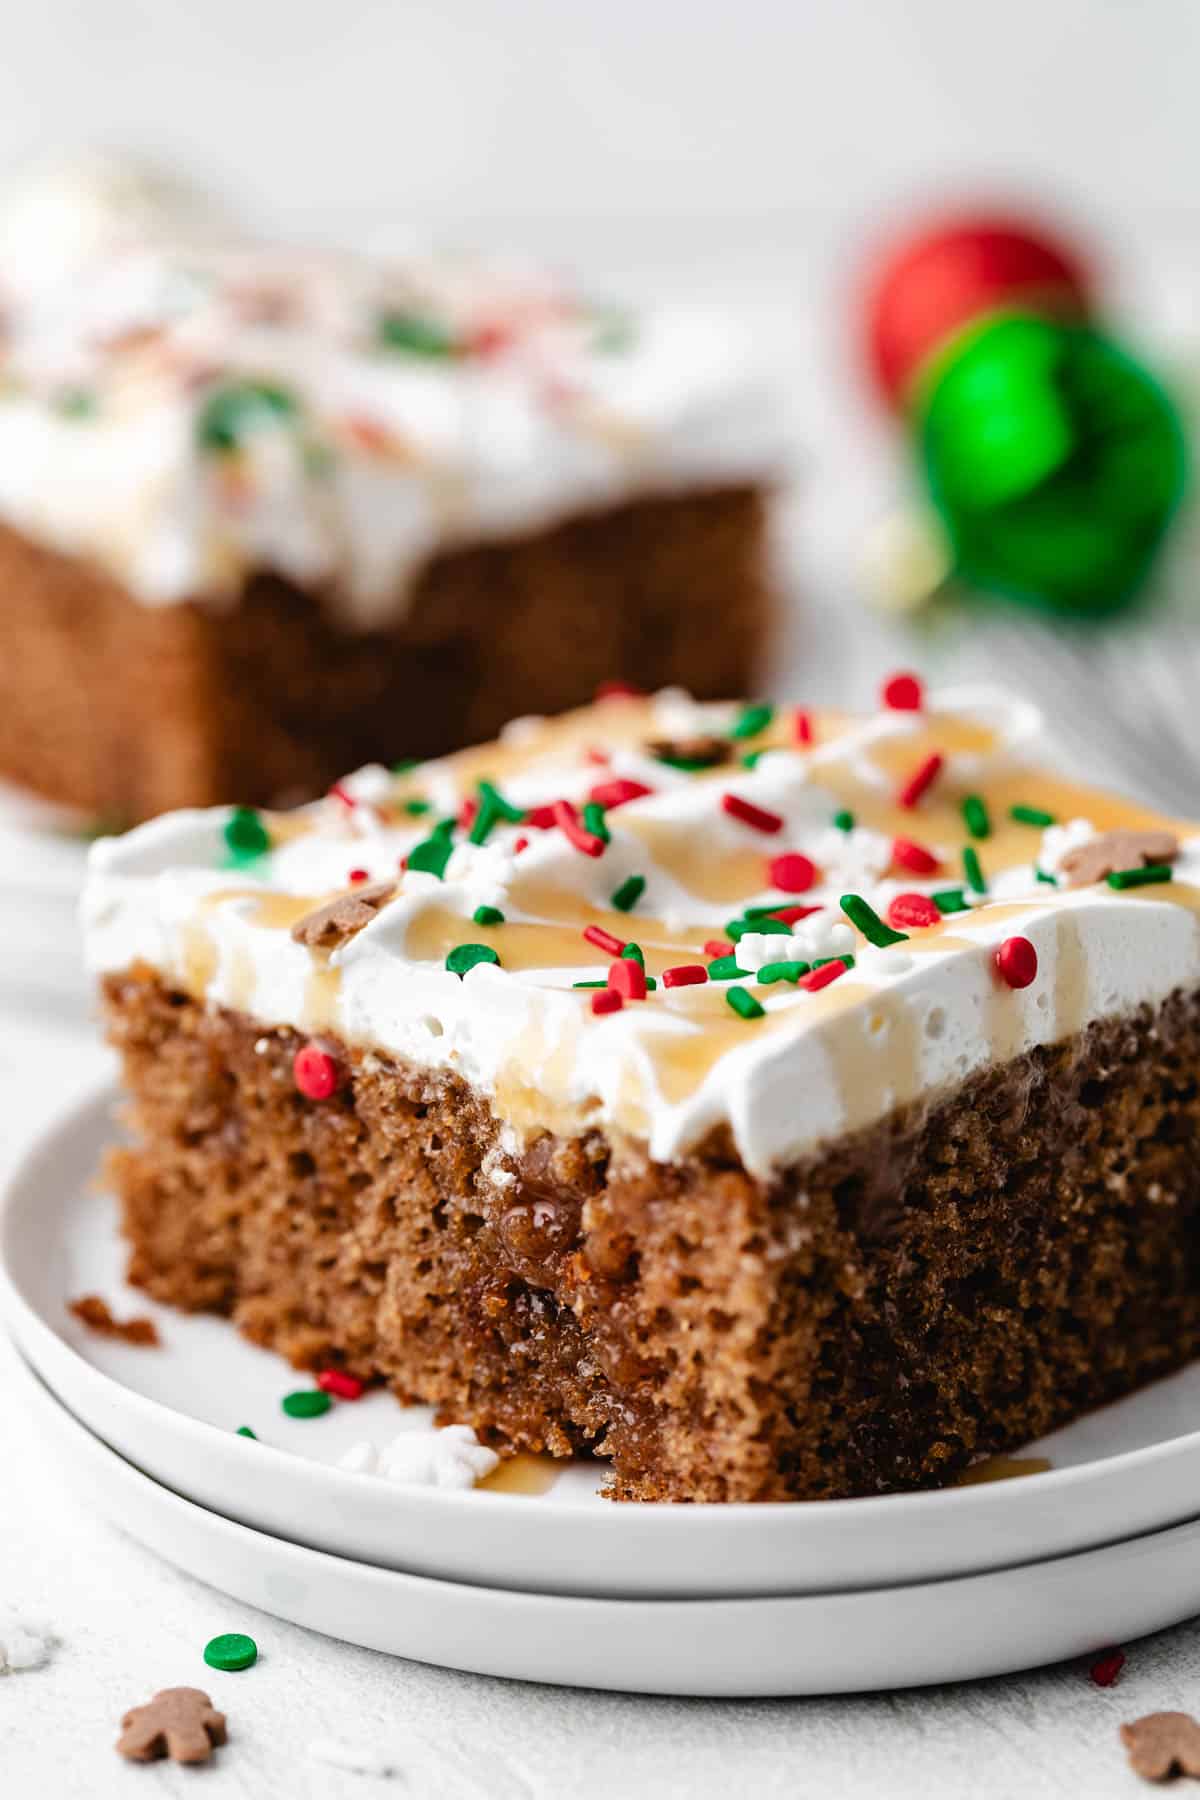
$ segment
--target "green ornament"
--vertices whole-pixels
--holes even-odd
[[[1087,327],[1020,315],[994,316],[956,339],[937,361],[921,393],[921,443],[930,490],[953,546],[958,574],[969,584],[1055,609],[1092,614],[1112,610],[1130,597],[1148,571],[1184,490],[1187,468],[1184,434],[1172,402],[1147,372],[1107,338]]]

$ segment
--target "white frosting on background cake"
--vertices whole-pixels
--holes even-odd
[[[635,313],[595,304],[555,277],[527,266],[451,255],[410,256],[402,264],[249,242],[170,189],[102,159],[93,167],[49,175],[12,199],[0,219],[0,518],[41,543],[100,562],[148,606],[194,598],[231,601],[249,570],[265,569],[322,589],[347,623],[366,629],[402,614],[414,577],[433,554],[451,547],[534,533],[567,517],[645,496],[771,478],[781,469],[782,430],[746,334],[730,321],[683,309]]]
[[[656,1160],[674,1159],[724,1124],[748,1168],[760,1173],[984,1068],[1200,981],[1200,837],[1184,834],[1172,880],[1119,892],[1104,883],[1070,889],[1037,879],[1044,831],[1008,818],[1014,802],[1048,810],[1060,825],[1086,818],[1073,837],[1164,823],[1134,806],[1061,783],[1029,763],[1038,723],[1028,708],[984,692],[934,695],[924,713],[885,711],[866,721],[814,715],[815,743],[799,746],[782,709],[761,732],[732,742],[726,766],[689,771],[667,765],[648,746],[666,735],[729,734],[742,709],[697,705],[674,693],[647,701],[611,700],[551,722],[521,722],[500,744],[392,774],[365,769],[327,800],[293,815],[263,816],[274,840],[270,853],[231,869],[223,835],[231,809],[174,814],[94,847],[84,905],[90,967],[104,973],[144,963],[208,1002],[459,1075],[486,1094],[512,1131],[604,1129],[647,1144]],[[642,947],[647,972],[713,963],[703,946],[750,906],[820,906],[779,938],[782,957],[839,955],[852,940],[855,966],[819,992],[761,976],[761,960],[734,980],[665,987],[601,1015],[573,982],[604,980],[612,957],[583,938],[589,921]],[[459,825],[442,875],[397,867],[440,817],[455,816],[486,775],[516,811],[567,798],[581,807],[595,784],[631,778],[654,791],[606,811],[609,842],[598,857],[580,852],[561,830],[501,821],[477,847]],[[894,946],[875,947],[849,926],[839,900],[849,889],[883,914],[894,895],[964,888],[962,799],[978,793],[991,811],[991,835],[977,842],[988,892]],[[290,928],[303,913],[345,889],[352,876],[400,883],[370,924],[329,953],[296,942]],[[1033,943],[1039,967],[1030,986],[1014,990],[997,977],[996,946],[1014,935]],[[939,871],[919,876],[892,862],[881,874],[879,842],[913,838],[938,855]],[[773,887],[768,862],[785,850],[811,857],[817,878],[803,894]],[[911,810],[896,805],[896,787],[934,747],[945,757],[937,781]],[[454,943],[487,943],[501,958],[457,976],[445,964]],[[724,809],[728,793],[778,818],[768,835]],[[615,910],[611,897],[634,875],[646,884],[629,910]],[[762,1016],[738,1017],[726,996],[736,986],[762,1007]],[[505,922],[480,927],[478,907],[498,907]]]

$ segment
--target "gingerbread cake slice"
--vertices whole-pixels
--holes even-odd
[[[980,1456],[1012,1448],[1177,1366],[1200,1349],[1200,833],[1039,768],[1036,718],[1026,706],[973,690],[930,697],[908,676],[889,683],[877,716],[620,696],[554,719],[521,719],[486,747],[396,770],[365,767],[312,807],[278,815],[228,808],[180,813],[94,847],[85,901],[88,947],[124,1067],[132,1142],[112,1159],[134,1281],[162,1301],[227,1313],[245,1333],[302,1366],[339,1365],[476,1428],[494,1446],[606,1457],[617,1499],[754,1501],[866,1494],[946,1483]]]
[[[785,438],[758,359],[738,323],[686,307],[618,308],[525,264],[417,254],[392,262],[249,242],[232,226],[204,229],[117,197],[85,189],[26,207],[22,235],[0,234],[0,776],[84,812],[128,823],[169,808],[239,799],[280,805],[316,796],[344,771],[395,749],[428,756],[492,735],[514,711],[579,705],[606,674],[651,686],[678,681],[711,695],[750,678],[768,629],[765,498],[783,470]],[[41,240],[54,227],[72,240],[54,257]]]

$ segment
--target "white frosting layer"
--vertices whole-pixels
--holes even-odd
[[[550,276],[520,265],[414,256],[399,265],[221,240],[115,171],[102,169],[91,182],[39,186],[0,219],[0,518],[50,546],[100,562],[147,605],[235,596],[248,570],[274,570],[305,585],[322,584],[349,623],[365,629],[402,614],[414,575],[440,549],[536,531],[563,518],[647,494],[770,478],[780,465],[782,433],[746,336],[725,320],[673,309],[636,315],[594,305]]]
[[[94,846],[84,905],[91,968],[117,972],[139,961],[267,1024],[338,1032],[356,1044],[456,1073],[494,1098],[497,1114],[518,1129],[600,1126],[646,1141],[654,1159],[671,1160],[726,1124],[747,1167],[762,1174],[824,1141],[1006,1058],[1200,981],[1200,836],[1184,840],[1171,883],[1120,894],[1104,884],[1071,890],[1036,879],[1042,831],[1000,823],[1000,796],[1048,804],[1064,818],[1082,816],[1090,795],[1024,768],[1036,718],[993,695],[962,692],[937,697],[926,716],[896,712],[823,730],[814,749],[768,748],[755,764],[687,774],[662,764],[643,747],[648,736],[729,728],[736,707],[697,707],[675,694],[633,706],[613,702],[552,724],[512,729],[490,764],[478,752],[425,765],[395,783],[381,769],[363,771],[344,785],[357,804],[330,798],[300,816],[312,825],[244,873],[222,865],[226,809],[175,814]],[[436,815],[455,812],[481,772],[491,773],[512,805],[527,808],[564,797],[582,804],[595,782],[631,776],[655,791],[607,813],[611,842],[599,858],[579,853],[560,831],[501,824],[484,845],[456,848],[442,879],[412,870],[374,921],[331,954],[337,981],[313,987],[314,953],[261,913],[259,892],[322,898],[344,887],[353,868],[383,880],[429,828],[428,819],[385,819],[377,809],[398,791],[426,795]],[[610,959],[581,937],[589,916],[641,943],[650,968],[710,961],[700,947],[746,906],[773,901],[822,906],[779,939],[781,957],[838,955],[854,935],[855,968],[819,994],[783,982],[755,985],[762,946],[754,943],[743,987],[763,1005],[764,1020],[737,1019],[718,981],[664,989],[602,1016],[571,983],[604,977]],[[962,886],[959,793],[997,796],[988,899],[884,949],[849,931],[838,900],[849,888],[884,913],[893,895]],[[489,940],[506,960],[506,929],[546,918],[545,895],[556,895],[555,923],[524,946],[506,968],[483,963],[461,978],[444,967],[444,942]],[[942,737],[949,743],[937,794],[912,813],[894,811],[895,769]],[[943,866],[927,878],[880,866],[879,845],[901,831],[933,848]],[[995,947],[1017,933],[1037,948],[1037,979],[1018,992],[997,979]],[[817,863],[817,884],[801,895],[779,894],[767,876],[768,858],[798,850]],[[715,869],[760,869],[762,880],[731,901],[699,891]],[[728,792],[780,816],[782,828],[768,837],[722,809]],[[609,898],[631,874],[646,879],[634,912],[613,914]],[[1095,819],[1136,824],[1147,816],[1093,794]],[[471,920],[477,906],[499,906],[508,923],[485,933]],[[830,825],[851,795],[859,822],[848,832]],[[608,742],[606,767],[588,758],[588,746]]]

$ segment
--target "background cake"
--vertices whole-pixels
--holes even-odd
[[[1199,836],[1155,815],[1037,769],[1031,709],[976,690],[925,700],[916,678],[899,676],[874,718],[656,696],[518,724],[497,743],[397,774],[366,768],[313,808],[284,816],[225,809],[169,817],[94,850],[86,903],[89,948],[132,1097],[133,1145],[114,1160],[134,1279],[161,1300],[220,1311],[300,1364],[340,1366],[436,1405],[505,1448],[594,1449],[610,1459],[621,1498],[759,1500],[855,1494],[943,1483],[983,1454],[1016,1446],[1182,1362],[1200,1346],[1195,1140],[1200,1032]]]
[[[204,212],[104,164],[21,196],[0,233],[0,579],[7,595],[0,635],[0,774],[58,801],[121,820],[237,796],[262,802],[312,797],[344,770],[374,757],[423,756],[492,734],[514,712],[578,704],[609,674],[649,687],[676,680],[709,694],[748,682],[767,630],[764,493],[777,470],[779,435],[745,338],[719,320],[680,309],[636,313],[590,300],[556,278],[525,267],[445,254],[390,263],[254,244]]]

